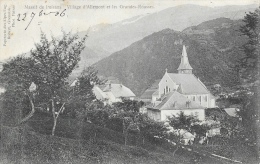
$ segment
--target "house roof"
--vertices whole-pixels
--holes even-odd
[[[186,130],[182,129],[179,131],[179,133],[182,137],[184,139],[188,139],[195,138],[195,136]]]
[[[96,85],[103,91],[106,87],[108,85],[103,84],[105,85]]]
[[[237,108],[224,108],[225,111],[229,116],[234,117],[238,117],[237,111],[238,113],[239,109]]]
[[[151,95],[154,96],[158,96],[159,94],[159,90],[158,89]]]
[[[111,92],[116,98],[123,97],[135,97],[135,94],[128,88],[121,84],[108,84],[104,87],[105,86],[101,86],[105,88],[102,89],[103,92]]]
[[[152,87],[150,87],[146,90],[145,91],[140,97],[140,99],[152,99],[152,96],[154,93],[155,92],[158,90],[159,85],[158,85],[161,79],[159,79],[155,80],[155,82],[150,86]]]
[[[210,93],[206,87],[195,75],[191,74],[183,74],[171,73],[167,73],[172,80],[177,84],[181,85],[181,93],[184,94],[208,94]]]
[[[175,110],[192,109],[204,109],[204,107],[203,107],[197,103],[193,101],[190,101],[188,98],[181,94],[176,91],[172,91],[174,92],[170,92],[163,97],[162,96],[162,100],[158,105],[154,106],[153,107],[153,103],[146,107],[149,108],[160,110]],[[187,102],[189,102],[189,104],[187,107]]]
[[[78,81],[78,79],[75,79],[70,85],[70,87],[72,87],[76,86],[76,84]]]

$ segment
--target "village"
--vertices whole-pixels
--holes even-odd
[[[184,44],[181,56],[181,62],[178,68],[178,73],[168,73],[166,68],[165,74],[162,75],[162,79],[156,80],[154,84],[143,93],[139,99],[132,91],[117,80],[113,79],[106,81],[106,83],[102,85],[94,85],[93,92],[97,99],[101,101],[105,104],[113,105],[113,103],[122,102],[123,99],[142,101],[144,105],[139,108],[139,112],[145,114],[150,118],[156,121],[165,123],[169,125],[168,117],[179,117],[181,113],[187,116],[195,117],[198,121],[197,124],[203,125],[211,127],[204,134],[204,136],[199,136],[198,143],[203,144],[208,143],[210,138],[214,136],[222,136],[230,138],[230,137],[239,127],[242,120],[237,113],[240,110],[236,107],[232,108],[219,108],[216,104],[216,97],[212,95],[205,85],[200,81],[199,77],[196,77],[192,72],[193,69],[190,64],[188,58],[185,45]],[[184,145],[192,144],[197,136],[196,132],[190,132],[184,129],[176,129],[170,128],[169,132],[174,132],[181,136]],[[222,119],[236,120],[235,126],[227,127],[221,124]],[[77,82],[77,79],[69,86],[74,87]]]
[[[39,36],[29,37],[30,30],[36,30],[34,21],[30,21],[26,28],[22,28],[30,39],[25,39],[22,45],[3,51],[7,57],[0,61],[0,163],[66,164],[76,163],[83,164],[119,164],[123,163],[136,164],[173,164],[217,164],[258,163],[260,147],[259,132],[259,103],[258,99],[259,67],[259,9],[253,4],[245,5],[209,6],[190,4],[167,6],[169,2],[162,5],[146,3],[116,3],[112,5],[97,3],[90,5],[83,3],[66,3],[66,13],[60,13],[61,21],[73,24],[73,30],[63,29],[53,29],[54,33],[40,29]],[[37,6],[45,6],[53,13],[52,9],[62,9],[64,5],[45,3],[47,4],[23,5],[32,12],[36,13]],[[48,15],[38,26],[47,27],[46,23],[56,22],[52,14]],[[104,19],[107,15],[120,15],[116,12],[121,13],[122,18]],[[100,15],[101,23],[94,19],[97,11]],[[14,4],[19,21],[21,13]],[[83,10],[85,8],[98,9],[103,10]],[[104,12],[112,6],[109,14]],[[77,27],[76,22],[81,23],[82,27]],[[126,8],[130,13],[122,13]]]

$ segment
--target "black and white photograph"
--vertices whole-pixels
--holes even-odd
[[[54,0],[0,0],[0,164],[260,164],[260,101],[259,97],[260,45],[259,41],[260,29],[260,0],[254,0]]]

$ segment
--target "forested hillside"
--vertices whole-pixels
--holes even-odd
[[[236,21],[225,18],[220,18],[201,23],[197,26],[194,26],[184,29],[181,33],[170,29],[166,29],[152,34],[122,50],[117,52],[93,65],[99,70],[100,75],[109,76],[113,76],[119,79],[124,84],[134,91],[138,96],[157,79],[160,79],[164,74],[166,68],[173,73],[177,72],[180,61],[182,46],[186,46],[190,63],[193,68],[193,73],[203,82],[208,86],[216,84],[219,84],[224,87],[231,87],[239,83],[238,76],[234,66],[238,58],[243,54],[239,48],[243,44],[244,39],[238,31],[242,21],[238,20]]]

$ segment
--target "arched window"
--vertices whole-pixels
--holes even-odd
[[[168,86],[166,86],[166,93],[168,93]]]

